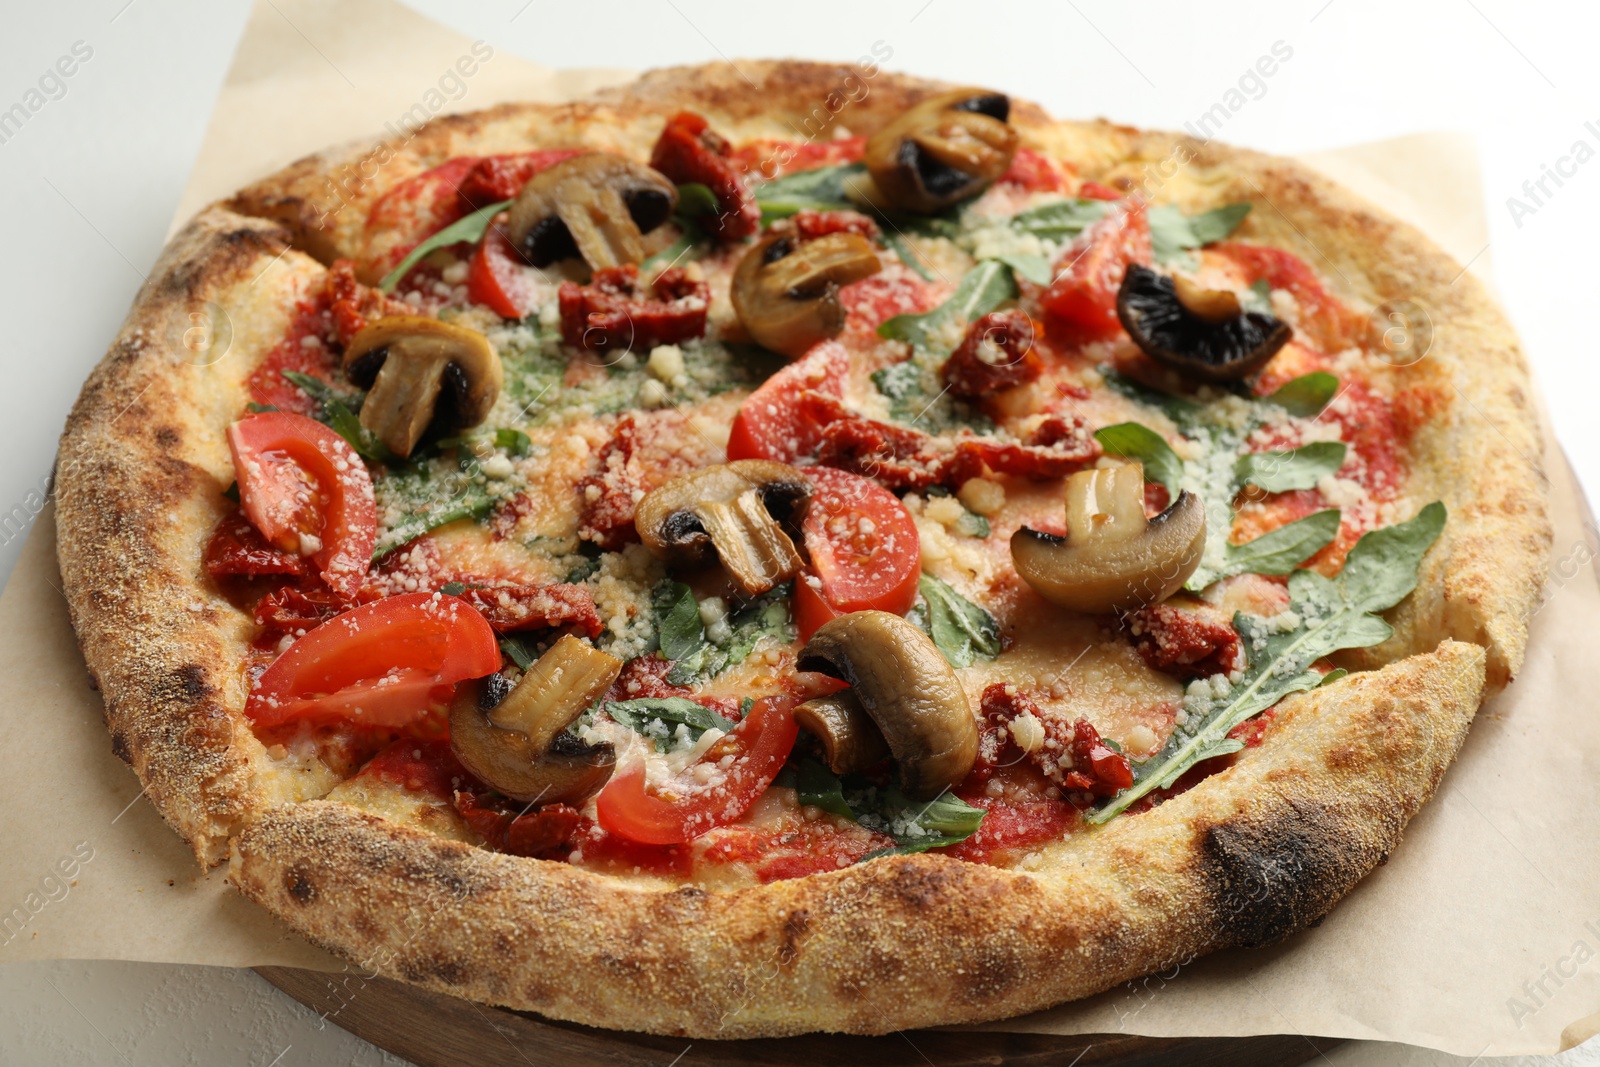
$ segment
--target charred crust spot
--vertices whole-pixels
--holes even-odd
[[[790,911],[784,918],[782,925],[782,938],[778,956],[778,962],[781,969],[789,970],[798,958],[801,949],[810,927],[811,918],[808,910],[801,908]]]
[[[967,880],[957,868],[943,864],[936,866],[919,863],[898,863],[886,886],[892,895],[911,908],[918,911],[929,911],[954,898]]]
[[[1199,849],[1199,871],[1219,926],[1232,944],[1252,948],[1275,943],[1325,915],[1351,885],[1377,861],[1350,832],[1336,813],[1316,802],[1291,799],[1258,817],[1247,814],[1203,829]]]
[[[284,874],[284,887],[289,896],[301,905],[308,905],[317,898],[317,889],[303,865],[296,864]]]
[[[970,958],[964,962],[959,979],[967,1000],[990,1001],[1001,998],[1014,991],[1027,975],[1022,962],[1015,953],[993,943],[983,946]]]
[[[112,752],[122,761],[131,766],[132,758],[125,733],[121,731],[114,731],[111,736],[111,742]]]
[[[155,430],[154,437],[157,444],[168,449],[175,448],[182,442],[182,434],[177,428],[170,426],[162,426]]]
[[[206,680],[205,670],[201,665],[191,663],[178,668],[173,673],[173,679],[180,694],[189,700],[198,701],[213,694],[214,690]]]
[[[460,986],[470,982],[473,972],[471,966],[464,961],[443,955],[438,955],[431,958],[408,961],[401,966],[401,974],[407,980],[413,982],[430,982],[448,986]]]

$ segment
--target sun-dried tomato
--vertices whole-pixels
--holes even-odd
[[[258,640],[270,642],[285,635],[309,630],[338,614],[355,606],[355,602],[335,593],[314,576],[307,576],[294,585],[286,585],[268,594],[257,603],[253,613],[256,622],[263,629]]]
[[[870,239],[876,239],[880,231],[873,219],[866,215],[855,211],[808,211],[797,212],[788,222],[799,237],[809,240],[838,233],[854,234]],[[779,223],[774,230],[783,225]]]
[[[997,683],[985,688],[981,701],[979,760],[975,767],[980,782],[991,776],[996,768],[1026,757],[1049,779],[1065,790],[1107,798],[1132,785],[1132,766],[1123,755],[1106,744],[1092,723],[1081,716],[1070,724],[1043,711],[1029,694],[1009,684]],[[1024,755],[1015,742],[1011,724],[1024,716],[1031,716],[1042,730],[1040,742]]]
[[[226,576],[300,575],[307,573],[307,561],[305,557],[278,549],[269,543],[243,513],[235,511],[226,516],[219,522],[206,546],[203,558],[207,572],[214,578]]]
[[[699,183],[708,187],[717,201],[717,210],[694,219],[709,233],[724,241],[735,241],[757,233],[760,223],[760,210],[746,184],[741,170],[729,154],[728,142],[709,128],[705,117],[683,110],[669,119],[653,149],[650,165],[677,184]]]
[[[461,181],[457,193],[463,207],[470,212],[516,197],[524,186],[533,176],[557,163],[584,153],[582,148],[547,150],[516,154],[488,156],[477,161]]]
[[[941,372],[952,393],[966,398],[980,398],[1036,380],[1042,372],[1042,361],[1033,348],[1036,331],[1034,322],[1019,308],[989,313],[970,325],[961,343],[946,361]]]
[[[388,315],[414,313],[410,306],[393,299],[377,289],[365,285],[357,280],[353,261],[339,258],[329,268],[324,284],[338,341],[343,347],[370,321]]]
[[[506,632],[571,626],[576,627],[592,639],[600,636],[603,626],[590,590],[582,585],[558,583],[539,584],[473,583],[468,578],[465,590],[458,595],[473,605],[497,632]]]
[[[1243,664],[1239,635],[1224,612],[1203,603],[1179,605],[1165,602],[1147,606],[1129,614],[1125,621],[1137,650],[1151,668],[1185,679],[1229,673]]]
[[[579,811],[565,804],[555,803],[521,814],[504,806],[502,801],[464,791],[456,791],[453,798],[456,809],[471,829],[491,848],[514,855],[529,857],[545,857],[562,854],[570,845],[584,818]]]
[[[558,298],[563,337],[567,344],[606,354],[627,351],[648,352],[652,347],[698,338],[704,334],[709,303],[709,286],[691,279],[682,268],[670,268],[662,272],[647,295],[641,291],[637,266],[626,265],[598,270],[588,286],[566,281],[559,287]]]

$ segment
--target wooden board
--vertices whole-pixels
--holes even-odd
[[[1296,1036],[1160,1039],[1121,1035],[1060,1037],[1028,1034],[913,1031],[881,1037],[809,1035],[792,1038],[730,1041],[694,1040],[600,1030],[472,1003],[359,973],[328,974],[287,968],[256,968],[264,979],[337,1025],[421,1067],[650,1067],[749,1064],[784,1067],[863,1063],[878,1067],[959,1067],[982,1064],[992,1067],[1032,1067],[1053,1064],[1091,1067],[1288,1067],[1306,1062],[1340,1042]]]

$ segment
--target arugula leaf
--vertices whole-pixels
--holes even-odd
[[[1105,427],[1095,432],[1095,436],[1106,453],[1138,460],[1143,464],[1145,479],[1163,485],[1174,500],[1178,496],[1183,470],[1182,461],[1160,434],[1137,422],[1128,422]]]
[[[1011,267],[998,259],[984,259],[967,272],[947,300],[928,312],[897,315],[880,325],[877,332],[883,338],[909,342],[918,348],[946,356],[955,346],[944,343],[943,335],[951,331],[952,324],[970,323],[1017,296],[1018,292]]]
[[[833,814],[854,820],[857,816],[844,797],[840,778],[832,773],[827,766],[814,759],[801,759],[796,765],[794,786],[799,804],[803,806],[818,807]]]
[[[1367,647],[1386,641],[1394,629],[1376,614],[1396,605],[1416,587],[1419,562],[1443,529],[1447,515],[1443,503],[1432,502],[1409,521],[1367,533],[1352,548],[1340,573],[1330,580],[1311,570],[1298,570],[1289,578],[1290,616],[1268,619],[1237,612],[1234,621],[1251,661],[1241,677],[1223,696],[1190,696],[1184,701],[1189,723],[1175,731],[1159,754],[1135,764],[1135,783],[1088,816],[1090,823],[1105,823],[1154,790],[1170,787],[1182,774],[1201,761],[1241,750],[1242,743],[1226,736],[1233,729],[1291,694],[1322,685],[1326,678],[1311,667],[1317,660],[1340,650]]]
[[[443,228],[420,243],[388,274],[379,283],[380,292],[390,293],[418,262],[437,249],[464,242],[477,242],[482,240],[494,216],[509,207],[514,201],[506,200],[480,209]]]
[[[702,215],[716,213],[720,206],[715,195],[706,184],[694,182],[690,182],[677,185],[678,199],[675,214],[691,218]]]
[[[1283,408],[1293,415],[1310,418],[1319,414],[1338,392],[1339,379],[1329,372],[1317,371],[1292,379],[1264,399]]]
[[[991,525],[988,518],[970,511],[964,511],[954,526],[954,530],[958,535],[979,538],[988,538],[991,533]]]
[[[417,507],[404,513],[399,520],[381,533],[375,546],[373,557],[374,561],[432,529],[467,518],[480,519],[488,515],[495,501],[483,487],[469,482],[459,493],[445,500],[423,500]]]
[[[1186,250],[1200,247],[1223,239],[1233,232],[1250,212],[1252,205],[1246,202],[1223,206],[1195,216],[1186,216],[1174,205],[1159,205],[1148,210],[1153,256],[1160,263],[1186,262],[1190,259]]]
[[[1236,476],[1242,484],[1251,484],[1272,493],[1315,488],[1321,478],[1337,471],[1345,459],[1348,446],[1342,442],[1314,442],[1292,450],[1247,453],[1239,457],[1236,464]]]
[[[1249,572],[1265,575],[1291,574],[1295,567],[1319,551],[1337,536],[1341,523],[1341,511],[1336,508],[1317,512],[1271,531],[1243,544],[1227,543],[1224,563],[1218,578]]]
[[[521,637],[513,635],[499,637],[498,642],[501,652],[513,661],[520,670],[527,671],[537,659]]]
[[[1110,202],[1094,199],[1080,198],[1045,204],[1017,213],[1010,218],[1009,224],[1014,230],[1054,241],[1076,236],[1088,226],[1106,215],[1111,208]]]
[[[733,610],[727,618],[730,636],[720,645],[711,642],[700,619],[698,603],[688,585],[665,579],[654,591],[652,599],[657,625],[659,646],[664,657],[674,663],[666,677],[668,682],[681,685],[712,677],[745,660],[764,637],[773,636],[786,641],[794,638],[794,629],[790,619],[789,597],[792,585],[785,583]]]
[[[1253,283],[1239,295],[1242,310],[1266,314],[1272,314],[1270,294],[1270,286],[1263,278]]]
[[[506,451],[512,456],[521,457],[528,455],[531,450],[531,439],[524,432],[511,428],[502,428],[495,431],[494,440],[495,446]]]
[[[928,634],[951,665],[958,668],[968,667],[976,658],[991,659],[1000,653],[999,623],[989,612],[963,597],[945,582],[931,575],[923,574],[919,581],[919,591],[924,603],[907,616]]]
[[[911,359],[903,362],[891,365],[874,372],[870,377],[875,387],[882,395],[891,400],[900,401],[922,394],[924,368]]]
[[[896,786],[876,786],[860,775],[838,776],[816,759],[800,759],[786,767],[780,783],[795,787],[799,804],[819,807],[893,837],[897,845],[868,853],[861,862],[887,855],[916,853],[957,843],[975,833],[987,812],[964,802],[947,791],[927,803],[909,800]]]
[[[319,402],[321,409],[319,420],[343,437],[360,456],[370,461],[390,466],[401,465],[404,461],[392,452],[369,430],[360,423],[355,411],[359,409],[363,398],[359,396],[345,397],[320,378],[294,371],[282,371],[282,376]]]
[[[914,251],[901,233],[886,229],[881,235],[886,246],[892,250],[902,262],[926,281],[936,281],[936,275],[928,268]]]
[[[694,654],[707,642],[697,600],[689,586],[683,583],[665,580],[654,589],[652,598],[660,651],[667,660],[678,661]]]
[[[656,697],[604,703],[603,710],[621,725],[653,739],[658,751],[666,751],[672,744],[675,727],[682,725],[696,742],[710,728],[729,732],[735,724],[704,705],[682,697]]]
[[[1015,275],[1041,286],[1050,284],[1053,278],[1050,261],[1043,255],[1012,253],[994,257],[1011,267]]]
[[[864,163],[854,163],[817,168],[788,175],[757,185],[753,191],[756,200],[761,209],[763,222],[787,217],[805,210],[853,210],[857,207],[845,196],[845,184],[848,179],[867,172]]]
[[[641,265],[641,269],[648,271],[674,264],[684,255],[705,239],[705,234],[698,224],[691,219],[675,215],[674,220],[681,231],[678,239],[672,244],[645,259]]]

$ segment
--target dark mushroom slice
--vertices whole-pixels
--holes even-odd
[[[879,272],[882,264],[870,241],[857,234],[837,233],[802,242],[793,235],[770,236],[753,246],[740,261],[732,280],[729,296],[740,321],[751,338],[764,347],[795,359],[819,342],[839,335],[847,317],[838,295],[839,287]]]
[[[532,266],[543,267],[567,258],[580,257],[594,270],[641,262],[648,253],[644,236],[668,220],[677,204],[677,187],[657,170],[618,156],[605,153],[588,153],[560,162],[529,179],[510,208],[506,236]]]
[[[876,189],[891,207],[923,214],[936,213],[983,191],[1006,172],[1015,153],[1019,136],[1008,123],[1010,101],[1006,95],[974,87],[944,92],[916,104],[873,134],[865,145],[864,160]]]
[[[826,763],[836,775],[864,771],[888,756],[890,752],[881,732],[849,689],[837,693],[812,699],[797,706],[793,714],[798,725],[818,738],[824,749]]]
[[[1271,314],[1244,310],[1232,291],[1206,289],[1184,278],[1173,279],[1142,265],[1129,265],[1119,289],[1117,301],[1118,317],[1137,346],[1157,361],[1208,382],[1236,381],[1257,371],[1291,339],[1292,328]]]
[[[1080,471],[1067,480],[1067,535],[1062,537],[1022,527],[1011,538],[1011,552],[1016,572],[1045,599],[1073,611],[1088,614],[1123,612],[1160,602],[1180,590],[1197,567],[1205,546],[1206,517],[1201,499],[1184,490],[1168,509],[1147,521],[1144,508],[1144,477],[1140,464],[1129,464],[1108,469]]]
[[[745,596],[757,596],[795,575],[804,564],[786,527],[797,530],[814,487],[798,469],[767,460],[741,460],[695,470],[647,493],[637,504],[634,523],[646,548],[667,561],[700,562],[713,550],[733,583]]]
[[[912,799],[931,799],[964,779],[975,763],[978,747],[977,725],[963,688],[942,653],[920,629],[899,616],[880,611],[863,611],[841,616],[821,625],[799,654],[797,670],[820,672],[848,683],[855,702],[873,722],[900,770],[901,788]]]
[[[527,803],[578,803],[597,792],[610,777],[616,760],[611,744],[589,745],[565,731],[568,726],[610,687],[620,672],[623,662],[567,634],[530,667],[514,688],[499,674],[460,684],[450,708],[450,744],[460,763],[483,783],[512,799]]]
[[[423,316],[391,314],[363,326],[347,346],[342,364],[348,378],[369,390],[360,412],[359,421],[393,452],[406,458],[430,426],[443,430],[463,429],[483,422],[498,397],[503,381],[503,365],[485,336],[475,330]]]

